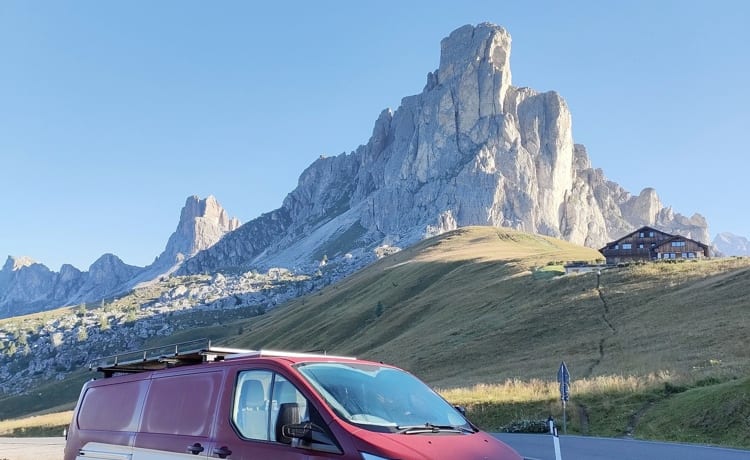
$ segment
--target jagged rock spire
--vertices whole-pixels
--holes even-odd
[[[237,218],[230,218],[227,212],[218,202],[214,196],[210,195],[204,199],[194,196],[188,197],[181,211],[180,218],[177,228],[170,237],[164,250],[152,267],[168,268],[212,246],[222,238],[225,234],[238,228],[241,224]]]

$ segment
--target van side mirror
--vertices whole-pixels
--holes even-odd
[[[311,450],[337,454],[343,454],[343,452],[327,433],[324,429],[313,423],[309,422],[301,422],[303,423],[287,424],[282,426],[282,434],[284,438],[291,439],[292,446]]]
[[[292,426],[300,423],[299,406],[297,403],[282,403],[280,406],[275,428],[276,440],[283,443],[288,444],[292,443],[293,436],[287,436],[283,429],[287,426]]]
[[[312,442],[313,437],[312,434],[312,430],[313,424],[309,422],[303,423],[287,424],[282,426],[282,437],[290,439],[296,439],[308,443]]]

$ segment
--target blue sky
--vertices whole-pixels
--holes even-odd
[[[421,92],[428,72],[438,67],[440,40],[461,25],[488,21],[504,26],[514,38],[511,60],[514,85],[560,92],[572,111],[574,140],[587,146],[593,165],[633,193],[654,186],[665,204],[688,216],[698,211],[708,218],[712,234],[726,230],[750,237],[746,187],[750,162],[745,135],[750,125],[750,2],[643,1],[617,2],[577,1],[330,1],[310,2],[186,1],[70,2],[3,0],[0,7],[0,255],[29,256],[57,271],[64,262],[85,270],[103,253],[115,253],[128,264],[144,266],[160,253],[177,224],[186,197],[214,195],[230,214],[245,222],[275,208],[296,185],[300,172],[319,156],[349,152],[368,141],[376,116],[386,107],[397,108],[402,97]]]

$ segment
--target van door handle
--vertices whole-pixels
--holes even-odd
[[[196,443],[187,447],[187,450],[192,453],[192,454],[197,455],[205,450],[203,446],[200,443],[196,442]]]
[[[223,446],[218,449],[214,449],[214,455],[218,455],[219,457],[223,459],[232,454],[232,452],[227,446]]]

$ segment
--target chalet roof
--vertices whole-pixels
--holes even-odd
[[[659,233],[668,237],[658,242],[656,247],[660,247],[665,244],[670,243],[676,240],[683,240],[690,241],[702,247],[706,252],[710,248],[705,244],[682,235],[674,235],[650,226],[643,226],[623,236],[616,240],[607,243],[603,248],[599,249],[600,252],[603,252],[613,245],[618,244],[623,240],[627,239],[638,233],[651,231]]]
[[[672,237],[662,241],[657,244],[657,248],[674,241],[681,240],[690,241],[698,245],[707,250],[708,249],[708,245],[684,236],[680,235],[673,235]]]
[[[608,242],[603,248],[599,249],[600,252],[606,249],[611,245],[616,244],[625,239],[629,238],[638,233],[643,232],[647,232],[651,231],[660,233],[669,237],[675,236],[668,233],[650,226],[643,226],[613,241]]]

